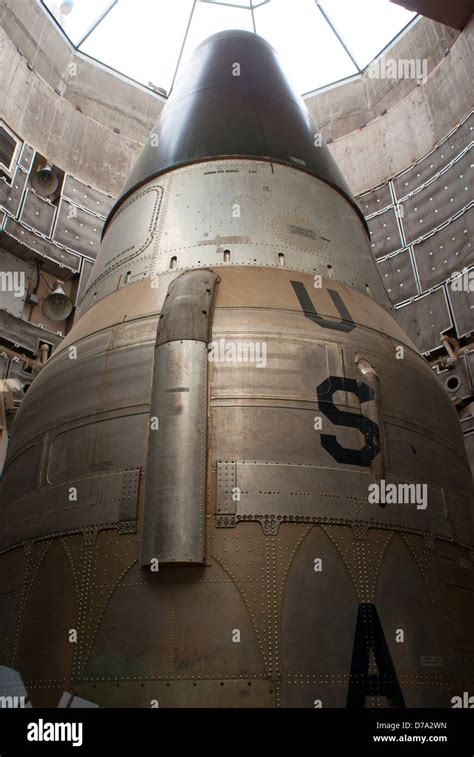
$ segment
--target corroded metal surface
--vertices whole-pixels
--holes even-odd
[[[152,385],[153,348],[159,311],[170,281],[142,282],[156,302],[156,313],[126,321],[130,288],[121,289],[93,309],[110,315],[89,320],[90,334],[80,333],[76,362],[68,357],[73,337],[49,362],[22,406],[3,484],[2,517],[17,518],[15,547],[1,555],[0,589],[6,632],[2,662],[20,671],[34,704],[56,704],[63,691],[73,690],[86,700],[112,706],[148,706],[155,698],[163,706],[315,706],[344,706],[349,702],[354,634],[383,630],[405,706],[445,706],[470,676],[471,643],[463,625],[469,622],[473,574],[472,504],[469,476],[456,415],[439,382],[389,314],[374,301],[331,279],[315,290],[312,276],[290,271],[220,267],[211,339],[232,342],[266,341],[266,367],[209,362],[209,473],[205,500],[204,565],[169,567],[163,562],[156,573],[139,567],[143,539],[143,487],[135,488],[135,511],[122,519],[118,497],[114,516],[102,517],[98,483],[126,469],[128,460],[146,472]],[[372,479],[371,466],[337,461],[321,440],[327,435],[347,450],[361,450],[365,441],[360,429],[336,424],[324,412],[332,389],[325,382],[330,374],[353,382],[362,379],[355,357],[367,354],[380,379],[380,442],[386,450],[386,482],[427,482],[429,506],[369,504],[366,492]],[[48,643],[42,632],[37,596],[52,589],[70,598],[59,615],[48,613]],[[60,485],[63,502],[71,485],[77,487],[80,499],[62,516],[39,517]],[[337,411],[361,416],[370,409],[348,385],[334,395]],[[142,393],[134,391],[132,345],[147,345],[142,371],[147,380]],[[304,315],[292,284],[296,279],[304,285],[323,324]],[[330,291],[339,293],[355,325],[348,333],[330,328],[340,320]],[[185,441],[169,450],[182,482],[190,481]],[[80,393],[87,376],[78,369],[81,361],[94,367],[100,355],[97,393]],[[115,354],[132,367],[126,383],[120,371],[109,370]],[[389,702],[394,688],[367,698],[368,705]],[[62,384],[69,387],[67,401],[52,402]],[[66,458],[62,438],[69,445],[76,433],[80,442]],[[65,629],[78,629],[78,644],[69,643]],[[165,370],[160,383],[164,393],[174,374]],[[394,641],[397,628],[405,631],[404,644]],[[197,442],[199,430],[189,430],[189,443]],[[34,444],[41,452],[20,460]],[[92,493],[81,498],[84,480]],[[322,416],[322,428],[313,428],[316,416]],[[12,501],[22,478],[22,496]],[[404,359],[395,357],[399,346],[404,347]]]

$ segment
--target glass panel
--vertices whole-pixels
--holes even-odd
[[[197,46],[208,37],[220,31],[235,29],[253,31],[251,12],[244,8],[238,8],[206,2],[197,2],[181,62],[180,68],[184,65]]]
[[[250,0],[200,0],[200,2],[207,2],[214,5],[218,4],[227,5],[232,5],[250,9]]]
[[[357,73],[356,68],[330,28],[313,0],[272,0],[254,11],[257,33],[266,38],[273,46],[278,54],[284,69],[292,81],[297,91],[304,93]]]
[[[119,2],[81,47],[82,51],[145,85],[151,84],[169,91],[192,8],[193,0],[152,0],[119,0]],[[216,13],[216,8],[210,8],[211,12]],[[242,10],[237,11],[245,15],[246,11]]]
[[[119,0],[81,46],[81,50],[107,65],[146,85],[151,84],[168,92],[172,83],[193,5],[193,0]],[[357,69],[313,0],[253,0],[256,31],[273,45],[297,91],[305,93],[357,73]],[[386,0],[318,0],[320,4],[361,68],[368,64],[415,15]],[[181,67],[201,41],[214,33],[228,29],[253,30],[250,0],[197,0],[181,62]],[[110,5],[111,0],[44,0],[44,4],[54,15],[75,45]]]
[[[417,15],[387,0],[326,0],[320,0],[319,3],[342,39],[362,69]]]
[[[61,26],[75,46],[110,4],[111,0],[43,0],[43,3],[52,14]]]

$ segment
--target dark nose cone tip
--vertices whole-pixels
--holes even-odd
[[[213,35],[199,45],[182,71],[164,108],[109,217],[108,222],[122,202],[138,187],[156,176],[180,166],[201,161],[230,157],[264,159],[288,165],[315,175],[340,191],[361,214],[342,175],[325,144],[321,144],[316,125],[312,121],[301,97],[294,92],[281,68],[275,51],[265,39],[249,32],[231,30]]]

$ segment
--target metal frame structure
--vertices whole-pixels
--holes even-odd
[[[108,69],[149,90],[155,92],[152,88],[144,84],[88,54],[81,49],[83,44],[93,33],[116,6],[120,0],[112,0],[76,44],[71,39],[43,0],[36,0],[65,36],[74,49],[82,55],[104,66]],[[251,15],[253,33],[258,34],[255,10],[267,4],[272,0],[261,0],[257,2],[250,0],[247,5],[237,2],[224,2],[220,0],[193,0],[181,47],[180,48],[168,96],[172,90],[181,64],[183,54],[188,37],[196,6],[198,2],[248,11]],[[307,97],[323,89],[340,84],[362,74],[368,67],[370,63],[361,68],[357,62],[355,57],[325,10],[320,0],[314,0],[315,6],[325,21],[355,68],[356,72],[346,77],[329,82],[321,87],[302,93],[302,97]],[[418,14],[406,25],[374,56],[374,60],[393,45],[395,41],[405,33],[412,24],[418,20]]]

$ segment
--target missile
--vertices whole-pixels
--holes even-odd
[[[32,383],[15,420],[0,492],[0,663],[20,677],[34,707],[56,707],[66,694],[101,707],[448,707],[473,685],[473,503],[471,478],[456,413],[439,380],[399,326],[373,258],[364,218],[302,100],[294,94],[269,43],[255,34],[231,30],[210,37],[197,48],[184,69],[105,224],[102,245],[71,330]]]

